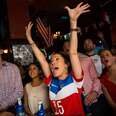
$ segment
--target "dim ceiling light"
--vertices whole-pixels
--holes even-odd
[[[7,54],[8,53],[8,49],[4,49],[4,53]]]

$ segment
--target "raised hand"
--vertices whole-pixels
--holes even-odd
[[[33,40],[31,35],[31,31],[33,24],[32,22],[29,22],[27,26],[25,27],[26,31],[26,36],[29,43],[32,48],[33,51],[41,66],[44,73],[45,77],[49,77],[49,76],[51,73],[49,66],[49,64],[48,64],[44,55],[41,51],[37,46],[35,42]]]
[[[76,7],[72,9],[67,6],[64,8],[67,10],[71,21],[77,21],[78,17],[82,14],[90,11],[88,8],[91,6],[88,4],[84,4],[84,6],[82,1],[81,3],[79,3]]]
[[[31,34],[31,30],[33,25],[32,21],[31,23],[30,21],[26,27],[25,26],[27,40],[28,40],[30,44],[33,42]]]

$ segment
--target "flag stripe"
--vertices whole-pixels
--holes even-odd
[[[38,30],[44,39],[47,46],[48,48],[49,44],[46,38],[47,36],[43,31],[40,25],[38,24],[37,26]]]
[[[51,47],[49,46],[53,45],[53,37],[51,35],[51,28],[49,24],[48,28],[46,25],[45,27],[45,22],[43,22],[40,18],[39,16],[36,21],[37,21],[37,26],[38,30],[44,39],[47,46],[47,47]]]
[[[47,34],[48,34],[48,30],[46,26],[45,28],[45,26],[41,19],[39,17],[38,19],[39,23],[45,32]]]
[[[42,31],[46,37],[47,39],[48,37],[48,33],[46,29],[45,28],[44,23],[43,25],[42,21],[38,20],[38,25],[39,27]]]
[[[47,46],[48,48],[49,44],[47,40],[48,36],[44,29],[43,28],[41,24],[42,22],[39,21],[41,20],[37,20],[37,24],[38,22],[37,27],[40,33],[44,39]]]

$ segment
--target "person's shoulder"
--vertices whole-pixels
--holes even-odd
[[[10,62],[6,62],[8,66],[14,69],[14,68],[18,70],[19,70],[19,67],[15,64]]]
[[[46,87],[48,87],[43,81],[41,85],[41,86]]]
[[[97,54],[93,54],[95,55],[92,55],[92,57],[99,58],[101,57]]]
[[[97,54],[93,55],[90,57],[95,61],[101,61],[101,59],[99,55]]]
[[[28,93],[26,94],[30,94],[30,93],[32,89],[31,83],[27,83],[24,88],[24,90]]]
[[[5,61],[5,64],[9,66],[17,66],[13,63]]]
[[[92,59],[86,55],[82,53],[79,53],[79,57],[80,61],[87,61],[88,63],[88,60]]]
[[[11,67],[13,68],[15,65],[14,64],[10,62],[5,61],[3,62],[4,66]]]
[[[91,63],[92,62],[92,58],[84,54],[80,53],[79,52],[79,56],[81,63],[83,60],[85,64],[85,62],[88,63],[86,62],[90,63],[89,62]]]
[[[90,58],[88,56],[82,53],[78,53],[80,59],[81,58]]]
[[[30,87],[31,85],[30,81],[29,83],[26,84],[25,87],[26,88]]]

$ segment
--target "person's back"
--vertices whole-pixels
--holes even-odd
[[[9,112],[15,113],[15,105],[17,101],[17,98],[21,97],[20,98],[23,96],[23,88],[21,79],[20,72],[17,66],[9,62],[3,61],[1,61],[0,64],[0,81],[1,79],[0,84],[0,109],[1,113],[3,113],[6,111]],[[0,114],[0,116],[1,115],[3,114]]]
[[[13,93],[16,88],[16,86],[18,83],[20,88],[18,88],[22,91],[19,91],[18,95],[17,93],[17,98],[19,93],[19,97],[21,95],[22,97],[23,88],[22,87],[21,78],[18,77],[20,77],[20,73],[18,72],[19,70],[17,66],[16,65],[9,62],[4,61],[1,65],[0,63],[0,79],[2,79],[2,81],[0,81],[0,95],[5,95],[4,98],[6,96],[7,97]],[[18,80],[21,82],[17,83],[16,81],[16,79],[18,82]]]
[[[23,96],[23,89],[21,77],[20,72],[17,66],[16,65],[9,62],[7,62],[2,59],[3,49],[0,49],[0,81],[1,79],[0,84],[0,110],[3,114],[4,111],[13,112],[13,113],[15,112],[15,108],[14,107],[17,101],[17,98],[21,97],[20,98]]]

